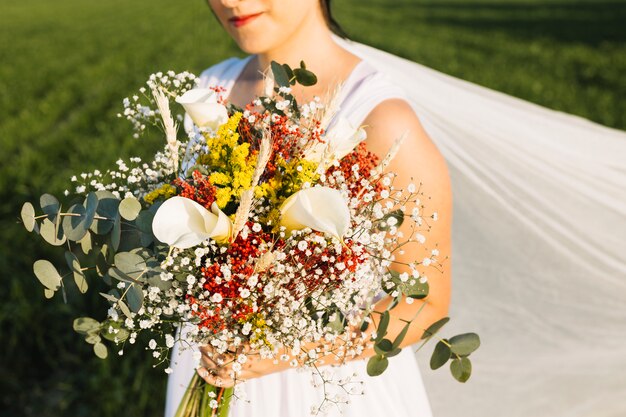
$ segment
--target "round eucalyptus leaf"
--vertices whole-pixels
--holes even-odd
[[[398,355],[403,350],[400,348],[396,348],[390,352],[388,352],[384,355],[387,357],[392,357]]]
[[[70,251],[66,251],[65,253],[65,257],[66,263],[70,269],[74,272],[80,272],[81,270],[81,266],[79,261],[77,257]]]
[[[392,226],[398,228],[403,224],[404,220],[404,213],[399,209],[391,212],[386,215],[380,220],[379,229],[385,231],[390,230]]]
[[[155,275],[148,279],[148,282],[150,286],[157,287],[162,291],[166,291],[170,289],[172,286],[172,282],[170,281],[165,281],[161,279],[160,275]]]
[[[91,332],[86,335],[85,340],[88,343],[93,345],[98,343],[102,340],[98,332]]]
[[[476,350],[480,345],[480,339],[478,335],[474,333],[468,333],[455,336],[449,339],[451,346],[452,352],[460,356],[465,356],[470,354]]]
[[[47,288],[44,288],[44,295],[46,299],[51,299],[54,295],[55,293],[56,292]]]
[[[96,215],[105,219],[95,219],[90,227],[93,232],[100,235],[108,234],[114,226],[114,221],[118,214],[118,208],[121,201],[109,191],[98,191],[94,194],[98,197],[98,202],[96,210]]]
[[[48,219],[52,222],[56,222],[55,221],[60,210],[60,204],[56,197],[50,194],[43,194],[40,198],[40,206],[44,213],[48,215]]]
[[[39,260],[34,263],[33,268],[34,273],[41,283],[48,289],[52,291],[58,290],[61,285],[62,278],[52,263],[46,260]]]
[[[106,299],[112,303],[116,303],[118,300],[119,299],[115,296],[114,295],[100,292],[99,294]]]
[[[115,254],[114,259],[115,267],[132,278],[136,279],[143,274],[147,267],[145,260],[139,255],[134,253],[128,252],[122,252]]]
[[[108,350],[105,344],[99,342],[95,344],[93,348],[95,355],[101,359],[103,359],[107,358],[108,354]]]
[[[370,357],[368,361],[367,366],[367,374],[372,377],[381,375],[388,367],[388,360],[385,356],[379,355]]]
[[[82,273],[74,272],[73,273],[74,281],[77,287],[82,294],[86,293],[88,289],[88,285],[84,275]]]
[[[80,241],[87,232],[87,226],[85,222],[85,208],[80,204],[75,204],[69,208],[66,217],[65,215],[62,222],[63,230],[68,239],[72,241]]]
[[[376,343],[376,347],[382,351],[385,352],[389,352],[393,350],[394,348],[392,342],[388,339],[382,339],[382,340]]]
[[[302,68],[297,68],[293,70],[295,76],[298,83],[304,86],[314,86],[317,82],[317,76],[312,72],[306,69]]]
[[[118,213],[114,219],[113,227],[111,231],[111,245],[114,251],[118,251],[121,240],[121,218]]]
[[[143,302],[144,297],[142,289],[138,286],[134,284],[129,284],[132,286],[128,290],[126,294],[126,299],[130,308],[132,312],[136,313],[142,308]]]
[[[59,246],[63,245],[66,241],[66,237],[63,235],[60,239],[58,235],[58,230],[53,222],[46,218],[43,221],[41,226],[40,233],[44,240],[51,245],[55,246]]]
[[[103,329],[101,333],[102,337],[106,339],[115,342],[117,338],[117,343],[125,341],[128,338],[130,333],[127,329],[123,328],[120,322],[112,321],[113,320],[108,320],[103,323]]]
[[[80,243],[81,249],[85,255],[89,254],[93,247],[92,239],[91,237],[91,233],[87,232],[83,238],[81,239],[79,243]]]
[[[125,302],[121,300],[119,300],[117,304],[120,309],[125,316],[129,318],[133,318],[131,317],[133,316],[131,311]]]
[[[97,320],[87,317],[81,317],[73,320],[73,329],[78,333],[83,334],[87,334],[92,333],[96,331],[100,328],[101,324]]]
[[[421,338],[421,340],[427,339],[427,338],[431,337],[439,331],[450,319],[449,317],[445,317],[430,325],[425,331]]]
[[[142,211],[138,216],[136,220],[136,225],[142,232],[147,233],[152,233],[152,225],[153,219],[155,214],[150,211]]]
[[[458,381],[462,383],[466,382],[471,376],[472,368],[471,361],[467,358],[462,358],[460,359],[455,359],[451,361],[450,366],[450,370],[454,378]]]
[[[271,68],[276,84],[282,87],[288,87],[290,84],[289,76],[284,66],[275,61],[271,61]]]
[[[435,370],[439,368],[445,364],[449,360],[451,355],[451,351],[448,345],[442,341],[440,341],[436,345],[430,360],[430,365],[431,369]]]
[[[99,276],[104,276],[107,272],[109,269],[109,265],[106,260],[106,256],[101,252],[97,254],[96,261],[96,271]]]
[[[90,228],[94,220],[96,213],[99,201],[97,194],[94,192],[90,192],[84,202],[83,205],[85,209],[85,223],[87,228]]]
[[[129,221],[134,221],[137,217],[141,211],[141,205],[139,201],[134,197],[128,197],[120,202],[119,208],[119,212],[122,218]]]
[[[21,219],[25,228],[28,232],[32,232],[34,229],[36,224],[35,217],[35,212],[34,208],[32,204],[28,202],[23,204],[21,211]]]

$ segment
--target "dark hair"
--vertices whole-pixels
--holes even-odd
[[[332,16],[331,7],[331,0],[320,0],[321,5],[323,14],[328,26],[333,33],[347,40],[348,36],[346,33]]]

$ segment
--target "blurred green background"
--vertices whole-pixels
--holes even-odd
[[[85,297],[69,291],[70,304],[64,305],[58,294],[52,301],[44,300],[42,288],[32,273],[32,261],[44,257],[62,264],[61,256],[30,235],[16,222],[23,201],[36,201],[44,191],[59,195],[68,187],[70,175],[110,166],[118,157],[148,156],[160,146],[159,139],[132,140],[128,123],[117,118],[122,98],[132,94],[152,72],[169,69],[199,71],[229,56],[242,54],[220,28],[202,0],[56,0],[0,0],[0,276],[0,416],[162,416],[166,377],[161,369],[153,369],[151,357],[139,347],[126,350],[123,358],[96,359],[90,347],[71,329],[73,318],[79,315],[105,316],[106,304],[93,289]],[[335,0],[335,14],[348,33],[356,39],[450,74],[556,109],[573,113],[615,128],[626,129],[626,1],[560,0]]]

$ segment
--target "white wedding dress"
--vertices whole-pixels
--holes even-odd
[[[331,407],[328,416],[363,417],[385,416],[404,417],[432,417],[430,406],[412,347],[406,347],[399,355],[390,359],[390,365],[382,376],[372,378],[366,375],[366,360],[352,361],[340,368],[333,368],[336,376],[357,374],[355,381],[362,381],[364,395],[349,395],[350,404]],[[311,372],[290,369],[247,381],[243,385],[247,401],[237,401],[233,403],[229,417],[305,417],[310,415],[311,406],[319,406],[323,399],[321,388],[315,388],[311,383]],[[387,98],[406,98],[401,89],[396,86],[382,73],[378,71],[366,61],[360,61],[343,85],[340,101],[340,111],[334,116],[347,118],[354,126],[359,126],[374,107]],[[177,342],[172,351],[172,363],[173,373],[169,375],[165,417],[173,417],[196,366],[192,349],[181,350]],[[231,58],[206,70],[201,74],[200,86],[221,86],[225,88],[224,96],[228,96],[230,90],[251,56],[243,59]]]
[[[429,134],[446,159],[451,173],[453,198],[452,262],[453,286],[450,323],[442,332],[444,336],[472,330],[480,334],[483,346],[473,355],[473,375],[465,385],[455,382],[445,368],[435,372],[427,370],[428,349],[418,356],[427,371],[423,375],[428,401],[410,349],[390,361],[389,373],[377,378],[365,378],[367,395],[355,401],[347,416],[428,416],[430,403],[435,417],[626,417],[626,235],[626,133],[545,108],[449,76],[365,45],[336,39],[342,45],[365,60],[350,77],[352,88],[341,112],[358,123],[374,105],[389,96],[406,96]],[[294,417],[308,415],[308,405],[315,394],[306,378],[290,371],[249,382],[252,406],[238,405],[235,416]],[[166,417],[171,417],[194,368],[190,354],[183,355],[169,380]],[[206,74],[230,87],[242,61],[227,61]],[[366,95],[368,79],[377,85],[389,83],[381,74],[403,89],[383,88]],[[348,366],[362,370],[364,364],[355,363]],[[377,70],[379,75],[362,76]]]

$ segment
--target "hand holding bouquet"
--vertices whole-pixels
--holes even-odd
[[[128,162],[118,161],[118,169],[81,175],[76,181],[76,198],[66,211],[55,197],[46,194],[40,199],[43,215],[37,216],[31,203],[25,203],[21,216],[26,227],[54,246],[68,245],[65,255],[69,272],[63,277],[49,261],[35,261],[34,272],[43,284],[46,297],[65,291],[65,278],[72,275],[81,292],[87,291],[86,271],[94,271],[111,289],[100,294],[111,304],[105,321],[79,317],[73,324],[100,357],[108,356],[104,339],[111,341],[121,353],[126,343],[134,344],[140,332],[150,334],[148,347],[159,362],[167,362],[174,343],[203,345],[203,375],[195,375],[177,413],[181,416],[227,415],[230,398],[239,395],[237,383],[253,376],[250,365],[269,366],[277,360],[285,366],[304,367],[321,374],[320,366],[330,361],[339,363],[359,357],[372,345],[376,354],[369,359],[366,372],[372,376],[383,374],[391,357],[396,356],[412,322],[406,319],[403,330],[392,339],[386,338],[393,307],[427,297],[429,287],[423,269],[441,267],[434,248],[430,257],[398,267],[395,256],[407,243],[425,244],[421,230],[437,219],[436,212],[424,218],[419,186],[412,184],[402,190],[394,188],[394,174],[385,171],[403,141],[400,137],[382,161],[364,147],[365,131],[335,116],[336,96],[299,105],[291,91],[294,85],[311,86],[317,79],[303,64],[295,69],[273,62],[264,95],[242,110],[224,101],[221,88],[194,88],[196,77],[187,73],[154,74],[138,96],[125,100],[124,117],[133,122],[139,137],[149,123],[161,127],[165,134],[166,146],[147,164],[134,157]],[[478,335],[470,333],[439,341],[430,364],[436,369],[451,359],[452,374],[463,383],[470,377],[471,365],[468,357],[479,345]],[[178,139],[177,126],[184,118],[170,109],[171,99],[181,104],[193,122],[186,139]],[[434,336],[447,318],[424,330],[424,343]],[[386,297],[393,299],[385,310],[377,309],[377,302]],[[84,258],[95,266],[83,267]]]

